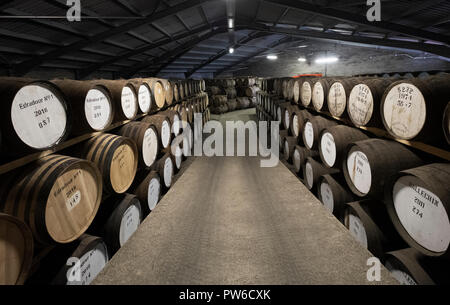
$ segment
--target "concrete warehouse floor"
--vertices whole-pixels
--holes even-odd
[[[173,187],[126,245],[121,249],[97,278],[94,284],[143,285],[171,284],[184,285],[258,284],[265,285],[293,284],[373,284],[367,281],[367,259],[373,256],[356,241],[342,224],[326,211],[323,206],[281,162],[274,168],[260,168],[259,157],[216,158],[197,158]],[[221,117],[221,122],[225,119],[245,120],[253,118],[253,112],[245,111],[234,113]],[[379,284],[398,284],[383,267]]]

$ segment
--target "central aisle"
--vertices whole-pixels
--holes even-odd
[[[129,285],[152,284],[178,284],[182,285],[215,284],[371,284],[366,280],[367,260],[371,256],[321,204],[284,165],[280,164],[274,168],[261,168],[259,158],[198,158],[187,170],[131,239],[116,255],[96,280],[95,284],[125,284]],[[382,284],[396,284],[383,267],[382,272]]]

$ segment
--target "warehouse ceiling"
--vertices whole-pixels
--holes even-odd
[[[69,70],[79,79],[91,78],[97,72],[110,72],[114,78],[168,74],[179,74],[189,77],[207,73],[217,75],[225,71],[235,70],[249,62],[261,59],[267,54],[284,52],[293,48],[314,46],[315,42],[328,42],[418,51],[450,59],[450,1],[437,0],[401,1],[382,0],[382,22],[369,22],[366,17],[368,7],[365,0],[325,0],[315,1],[275,0],[175,0],[159,1],[137,0],[81,0],[81,22],[69,22],[66,18],[68,7],[65,0],[8,0],[0,2],[0,69],[7,75],[24,76],[36,69]],[[228,30],[228,20],[230,16],[234,19],[233,31]],[[235,48],[234,54],[229,54],[229,47]]]

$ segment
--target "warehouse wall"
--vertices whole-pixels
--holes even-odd
[[[234,76],[256,75],[262,77],[282,77],[293,76],[305,73],[322,73],[328,76],[349,76],[361,74],[379,74],[397,72],[411,72],[439,70],[450,70],[450,62],[436,56],[423,53],[362,48],[348,46],[339,48],[334,47],[326,54],[331,55],[335,55],[340,58],[339,62],[327,65],[317,64],[313,61],[318,57],[323,56],[327,53],[323,51],[307,53],[306,55],[299,52],[279,55],[279,59],[275,61],[271,61],[264,58],[253,63],[247,65],[247,69],[243,69],[236,72]],[[296,60],[300,57],[306,57],[308,62],[303,63]]]

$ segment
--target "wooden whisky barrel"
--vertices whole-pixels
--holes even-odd
[[[450,102],[449,102],[446,107],[443,117],[443,123],[442,123],[444,134],[448,144],[450,144]]]
[[[171,132],[171,128],[170,119],[165,115],[151,115],[153,116],[148,116],[143,119],[142,122],[147,123],[149,123],[155,126],[158,132],[159,144],[162,149],[166,148],[170,145],[171,137],[172,139]]]
[[[96,85],[101,85],[108,89],[111,97],[114,104],[115,122],[123,121],[128,120],[133,120],[137,115],[139,106],[138,105],[138,101],[137,90],[134,83],[130,81],[126,80],[95,80],[90,83]]]
[[[27,225],[18,219],[12,216],[0,213],[0,285],[20,285],[24,283],[26,279],[32,263],[34,246],[32,233]]]
[[[347,203],[344,218],[344,224],[355,238],[357,240],[375,256],[381,259],[384,258],[386,252],[402,248],[404,245],[393,228],[390,222],[385,209],[383,203],[375,200],[366,200],[357,202]]]
[[[96,164],[101,171],[103,179],[105,192],[112,193],[125,193],[132,184],[137,171],[138,159],[138,152],[136,144],[132,139],[125,137],[108,134],[102,134],[87,141],[83,146],[81,156],[86,159]]]
[[[318,151],[310,150],[302,146],[296,146],[295,149],[293,156],[293,164],[296,172],[302,179],[303,177],[303,167],[305,164],[307,158],[310,157],[314,159],[318,159],[319,155]]]
[[[176,103],[180,101],[181,101],[179,91],[178,84],[175,82],[174,81],[170,81],[171,86],[173,90],[173,101]]]
[[[172,87],[170,82],[169,81],[164,79],[161,79],[159,80],[163,86],[165,98],[166,105],[170,106],[173,103],[174,97],[173,87]]]
[[[310,149],[317,150],[319,146],[320,136],[321,132],[325,129],[334,126],[339,125],[335,121],[329,120],[323,117],[319,116],[315,116],[306,119],[304,124],[302,138],[303,138],[303,142],[306,148]]]
[[[333,81],[332,79],[320,78],[314,82],[314,84],[312,90],[312,102],[313,106],[316,111],[321,112],[327,111],[327,98],[329,94],[330,88]]]
[[[143,216],[139,199],[135,195],[127,194],[123,194],[118,196],[110,197],[107,201],[102,204],[99,214],[104,213],[108,215],[103,226],[102,235],[104,241],[108,247],[108,251],[111,256],[115,254],[129,239],[137,230],[141,223]],[[101,210],[105,208],[105,212]]]
[[[312,92],[315,80],[316,79],[305,79],[302,85],[300,92],[300,97],[302,105],[307,108],[308,107],[309,107],[312,101]]]
[[[422,160],[416,155],[401,144],[397,142],[378,139],[370,139],[353,143],[348,146],[346,152],[347,157],[343,165],[343,172],[348,185],[354,194],[360,197],[364,197],[369,195],[376,196],[382,194],[385,183],[389,177],[403,170],[416,167],[422,165]]]
[[[141,79],[134,79],[136,80],[132,80],[132,81],[137,89],[138,101],[139,109],[140,113],[144,114],[148,114],[152,109],[155,109],[154,100],[152,94],[152,90],[149,85],[145,80]]]
[[[347,106],[348,115],[352,123],[357,127],[364,127],[362,126],[383,128],[383,125],[381,117],[380,108],[381,100],[385,91],[395,80],[379,78],[375,79],[368,79],[359,81],[353,88],[350,93],[348,100],[348,108]],[[340,109],[336,112],[340,114]]]
[[[398,139],[424,141],[425,143],[442,144],[444,140],[440,126],[435,122],[440,122],[443,114],[448,103],[448,98],[450,95],[450,77],[441,76],[437,76],[423,80],[417,79],[401,80],[390,85],[386,90],[381,102],[381,113],[384,125],[387,131],[394,137]]]
[[[356,199],[352,193],[347,187],[341,173],[338,174],[330,175],[329,174],[321,176],[317,184],[318,189],[317,192],[319,200],[323,203],[327,210],[331,213],[336,216],[336,218],[342,222],[344,222],[344,218],[345,204],[353,201]]]
[[[426,256],[412,248],[407,248],[395,251],[387,252],[384,264],[394,278],[398,280],[403,285],[448,285],[450,281],[448,277],[448,270],[450,270],[450,262],[447,260],[434,257],[430,257]]]
[[[369,139],[370,138],[359,130],[355,128],[348,127],[344,125],[337,125],[332,127],[324,129],[320,135],[320,143],[319,148],[320,156],[324,165],[331,168],[333,167],[337,168],[341,168],[343,160],[346,159],[346,149],[349,144],[360,141]]]
[[[55,257],[59,263],[58,266],[61,266],[60,271],[50,284],[55,285],[90,285],[107,264],[109,260],[109,255],[107,246],[101,238],[85,234],[78,240],[70,246],[71,249],[75,248],[71,254],[67,254],[67,249],[62,249],[62,253],[66,254],[66,256],[59,255],[55,255]]]
[[[158,115],[165,115],[169,119],[171,128],[171,131],[175,137],[179,135],[181,131],[182,123],[181,125],[181,120],[180,116],[178,112],[174,110],[166,110],[166,111],[158,113]]]
[[[449,257],[450,229],[450,223],[449,219],[450,211],[450,189],[449,185],[450,177],[450,164],[433,164],[420,167],[404,170],[394,175],[386,185],[385,200],[389,214],[395,227],[404,240],[411,246],[427,256],[432,256],[436,257],[441,256]]]
[[[293,86],[293,101],[297,104],[299,104],[301,102],[300,98],[301,88],[303,84],[303,80],[299,79],[296,79]]]
[[[148,215],[152,211],[155,209],[160,200],[161,196],[161,180],[159,174],[155,171],[151,171],[137,186],[133,193],[137,196],[142,204],[141,206],[144,216]]]
[[[120,136],[131,138],[137,145],[139,160],[139,168],[145,167],[149,168],[156,162],[160,149],[158,137],[158,132],[155,126],[151,124],[142,122],[130,122],[121,128],[118,133]]]
[[[324,175],[329,174],[335,174],[339,172],[339,170],[327,168],[320,163],[310,157],[309,157],[307,158],[306,159],[305,165],[303,168],[303,172],[304,182],[306,186],[309,190],[313,190],[313,189],[317,184],[319,182],[319,178]]]
[[[95,84],[88,82],[63,79],[65,80],[53,80],[52,83],[60,89],[69,103],[71,108],[71,113],[72,117],[71,122],[72,127],[71,132],[72,135],[80,135],[94,131],[103,131],[111,125],[114,117],[114,110],[112,101],[108,89],[101,85]]]
[[[293,136],[297,137],[298,138],[302,138],[301,136],[303,133],[303,128],[307,119],[312,117],[312,116],[308,111],[304,110],[295,110],[293,113],[292,119],[292,123],[290,126],[290,130]]]
[[[17,217],[29,225],[35,239],[42,244],[69,243],[75,240],[83,234],[92,222],[97,212],[102,196],[102,181],[100,172],[92,162],[59,155],[52,155],[41,159],[26,167],[16,174],[6,177],[0,188],[0,211]]]
[[[297,145],[297,138],[295,137],[285,137],[284,142],[284,158],[286,161],[291,163],[293,160],[293,156],[295,149],[295,148]]]
[[[147,78],[143,80],[147,83],[151,90],[153,98],[153,102],[154,101],[156,106],[155,106],[154,110],[157,110],[163,108],[166,104],[166,96],[165,89],[162,83],[159,79],[153,78]]]
[[[345,116],[346,112],[348,101],[350,94],[353,88],[358,82],[358,78],[348,78],[344,79],[334,80],[331,85],[327,96],[328,110],[332,116],[339,118]]]
[[[4,154],[17,154],[24,151],[35,150],[46,150],[54,147],[65,140],[70,130],[70,111],[62,93],[54,84],[46,81],[40,81],[28,79],[3,77],[5,78],[0,78],[0,94],[3,100],[0,104],[0,108],[4,114],[0,123],[2,131],[2,149]]]
[[[162,189],[167,191],[170,187],[171,189],[174,172],[174,165],[170,153],[166,153],[158,162],[156,166],[156,168],[160,176],[162,181],[161,186],[162,184]]]

